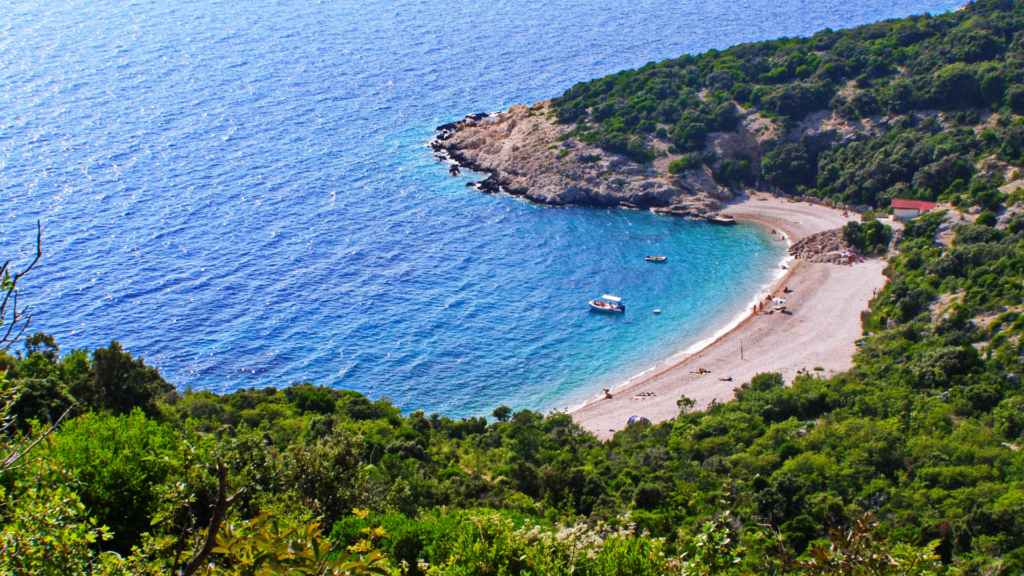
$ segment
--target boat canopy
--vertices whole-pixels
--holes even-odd
[[[622,298],[615,296],[606,294],[601,297],[604,299],[616,302],[620,302]]]

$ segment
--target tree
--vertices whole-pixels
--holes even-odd
[[[840,574],[844,575],[875,574],[897,574],[911,576],[935,576],[941,569],[939,557],[934,551],[939,545],[939,541],[933,541],[921,548],[897,544],[891,547],[873,538],[877,526],[869,513],[854,521],[849,527],[829,530],[829,545],[813,544],[808,551],[809,560],[797,562],[795,566],[807,570],[812,574]]]
[[[962,63],[954,63],[942,69],[933,79],[931,99],[934,104],[941,109],[948,110],[954,109],[964,106],[975,106],[983,103],[982,95],[976,78],[969,68]]]
[[[75,405],[74,399],[69,396],[61,383],[53,378],[44,379],[22,379],[15,381],[19,391],[17,399],[10,405],[10,414],[13,418],[17,429],[23,432],[28,432],[30,428],[30,420],[36,420],[41,423],[54,424]]]
[[[330,525],[350,512],[362,497],[359,482],[362,465],[354,439],[350,435],[337,433],[311,446],[293,446],[289,453],[286,466],[288,481],[303,504]]]
[[[512,414],[512,409],[505,405],[502,405],[495,409],[491,414],[500,422],[507,422]]]
[[[753,377],[750,383],[750,389],[754,391],[768,391],[777,388],[782,388],[785,384],[784,380],[781,374],[777,373],[759,373]]]
[[[843,237],[845,242],[852,247],[865,253],[876,251],[880,247],[884,250],[891,240],[892,232],[889,227],[876,220],[873,220],[863,225],[857,222],[848,222],[843,229]]]
[[[310,386],[302,389],[296,393],[295,404],[302,413],[311,412],[321,414],[329,414],[335,412],[336,402],[329,390],[321,388],[314,388]]]
[[[683,415],[689,414],[694,408],[696,404],[695,400],[683,395],[677,402],[677,406],[680,410],[680,413]]]
[[[791,190],[799,185],[810,186],[814,184],[817,171],[817,158],[810,149],[806,141],[802,140],[797,143],[780,145],[763,156],[762,161],[762,170],[765,177],[773,184],[785,190]]]
[[[115,415],[128,414],[137,407],[149,416],[155,416],[158,412],[155,400],[161,395],[173,391],[174,387],[163,379],[155,368],[146,366],[143,359],[131,357],[130,352],[124,351],[118,342],[112,341],[108,348],[99,348],[94,351],[92,364],[93,372],[93,383],[97,396],[98,408],[108,410]]]

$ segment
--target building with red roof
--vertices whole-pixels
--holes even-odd
[[[932,202],[916,200],[897,199],[893,199],[891,203],[894,217],[902,220],[913,219],[935,208],[936,203]]]

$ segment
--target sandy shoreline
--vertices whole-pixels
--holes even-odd
[[[596,399],[572,411],[575,421],[602,439],[609,439],[614,431],[621,430],[632,415],[643,416],[656,423],[670,419],[678,414],[676,401],[683,395],[696,400],[696,409],[703,409],[713,400],[724,402],[734,398],[733,389],[762,372],[780,372],[788,382],[803,368],[825,376],[851,368],[856,341],[861,335],[860,312],[866,309],[874,290],[880,290],[885,284],[884,260],[874,259],[851,267],[794,260],[790,264],[788,272],[773,284],[772,291],[788,286],[793,292],[784,297],[791,314],[749,315],[734,328],[694,354],[676,355],[615,390],[613,399]],[[742,220],[756,222],[783,232],[792,243],[814,233],[840,227],[853,218],[844,217],[841,211],[806,203],[795,203],[765,195],[740,198],[721,211]],[[711,374],[693,374],[700,368],[710,370]],[[637,399],[640,392],[654,394]],[[718,380],[731,375],[733,382]]]

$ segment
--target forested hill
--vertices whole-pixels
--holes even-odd
[[[576,85],[552,102],[561,123],[574,123],[581,140],[646,163],[664,148],[651,145],[656,140],[670,143],[669,154],[683,154],[675,164],[677,170],[711,165],[721,185],[754,184],[759,175],[782,191],[829,199],[846,204],[886,208],[892,198],[954,201],[957,205],[976,203],[995,205],[994,190],[1022,164],[1024,133],[1024,51],[1024,4],[1010,0],[981,0],[953,13],[907,17],[840,31],[825,30],[808,38],[788,38],[747,44],[651,64]],[[747,139],[746,149],[721,149],[721,135],[752,129],[752,119],[766,121],[769,131]]]

